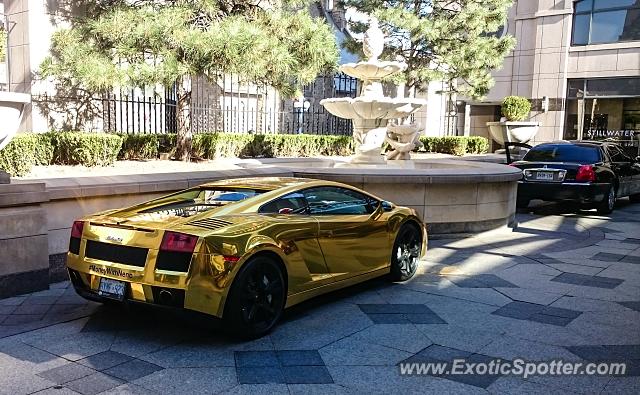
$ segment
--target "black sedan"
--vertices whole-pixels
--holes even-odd
[[[546,143],[535,146],[520,160],[509,164],[523,170],[523,177],[518,186],[517,199],[517,207],[527,207],[533,198],[548,201],[573,201],[586,206],[595,207],[600,214],[608,214],[614,209],[616,198],[629,196],[632,202],[640,202],[640,157],[631,158],[619,144],[607,142],[579,141],[574,142],[560,141],[561,142]]]

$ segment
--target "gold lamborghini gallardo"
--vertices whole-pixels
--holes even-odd
[[[139,302],[194,310],[222,318],[225,327],[242,336],[255,337],[268,333],[282,315],[283,309],[318,295],[386,274],[396,281],[406,280],[414,275],[419,260],[426,250],[426,229],[413,209],[398,206],[350,186],[334,182],[297,178],[245,178],[212,182],[131,207],[99,213],[73,222],[67,264],[70,278],[77,292],[88,299],[103,301]]]

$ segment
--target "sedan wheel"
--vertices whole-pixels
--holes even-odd
[[[614,187],[610,186],[605,197],[601,203],[597,207],[597,212],[600,214],[610,214],[613,210],[615,206],[616,198],[616,191]]]
[[[403,226],[398,233],[393,249],[391,267],[391,277],[393,281],[404,281],[410,279],[416,272],[420,256],[422,245],[422,233],[416,226],[407,224]]]
[[[277,263],[268,257],[256,257],[247,262],[236,277],[229,294],[229,298],[225,307],[224,319],[232,334],[248,338],[254,338],[262,336],[270,331],[282,315],[286,297],[285,283],[282,271]]]

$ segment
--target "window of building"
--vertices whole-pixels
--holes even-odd
[[[640,77],[626,77],[624,78],[577,79],[568,79],[568,86],[566,106],[566,120],[563,138],[569,140],[581,139],[598,140],[613,140],[618,141],[626,147],[634,146],[637,152],[640,135]]]
[[[574,11],[572,45],[583,45],[640,40],[640,0],[579,0],[574,3]]]

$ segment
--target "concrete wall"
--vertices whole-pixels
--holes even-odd
[[[49,261],[47,251],[47,227],[45,210],[42,205],[48,201],[44,183],[29,183],[27,184],[0,184],[0,298],[20,293],[46,289],[49,283]]]

